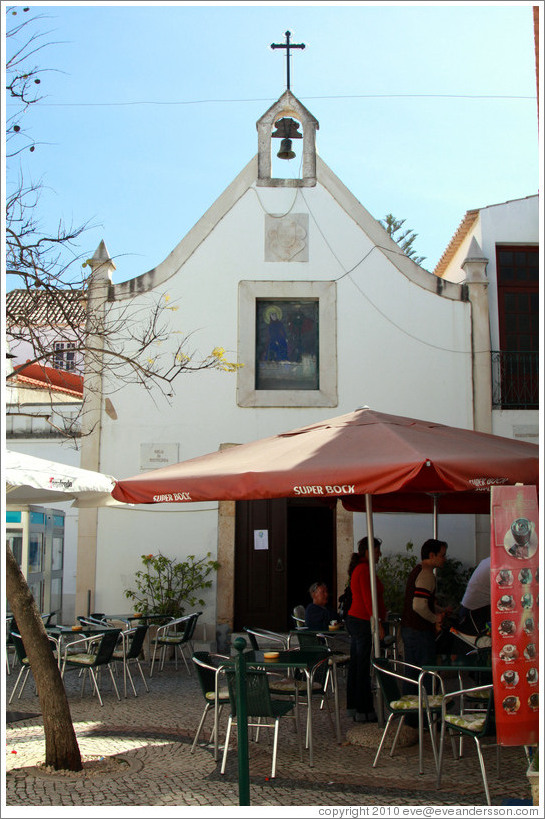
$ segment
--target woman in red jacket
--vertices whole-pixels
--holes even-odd
[[[364,537],[358,543],[358,552],[353,554],[348,571],[352,596],[352,602],[346,618],[346,627],[351,637],[350,660],[347,679],[347,713],[358,722],[377,722],[377,716],[375,712],[371,687],[371,677],[370,666],[373,643],[371,628],[372,607],[369,563],[368,538]],[[377,600],[379,620],[378,624],[380,640],[385,636],[381,621],[386,619],[386,610],[383,597],[383,585],[377,576]],[[375,564],[377,564],[381,554],[380,547],[382,542],[380,538],[374,538]]]

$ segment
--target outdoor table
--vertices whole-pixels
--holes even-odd
[[[133,623],[133,621],[137,621],[137,624],[148,624],[160,620],[168,621],[174,619],[174,616],[169,614],[139,614],[135,613],[129,614],[125,613],[123,614],[105,614],[103,618],[108,621],[116,620],[117,621],[126,622],[128,625]]]
[[[327,658],[332,660],[332,670],[334,681],[335,722],[336,734],[338,744],[342,742],[340,723],[338,691],[335,656],[326,648],[317,647],[305,649],[291,649],[278,652],[278,658],[272,659],[266,659],[263,654],[268,652],[250,650],[242,652],[248,668],[260,668],[271,672],[275,669],[290,670],[302,670],[306,677],[308,712],[307,716],[309,749],[309,765],[313,768],[313,749],[311,696],[315,667],[320,660]],[[234,659],[221,661],[221,666],[227,668],[234,667]]]
[[[466,663],[453,662],[447,663],[428,665],[423,665],[418,681],[419,707],[419,773],[423,774],[423,719],[422,692],[423,682],[427,672],[432,672],[439,675],[443,672],[450,671],[448,672],[456,671],[458,676],[459,683],[461,689],[463,685],[462,677],[464,673],[492,674],[492,670],[491,666]],[[438,758],[435,756],[436,769],[438,769]]]

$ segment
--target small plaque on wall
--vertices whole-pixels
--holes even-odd
[[[140,445],[140,470],[143,471],[155,469],[166,466],[175,464],[179,462],[179,443],[144,443]]]

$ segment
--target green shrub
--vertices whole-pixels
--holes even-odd
[[[437,576],[436,597],[438,604],[442,607],[446,607],[450,606],[455,612],[458,609],[467,586],[470,577],[475,568],[465,566],[458,560],[453,558],[447,557],[443,566],[437,570]]]
[[[198,596],[198,592],[212,586],[212,580],[208,579],[211,573],[219,568],[219,563],[211,558],[210,552],[197,561],[194,555],[189,555],[186,561],[178,562],[159,553],[156,555],[141,555],[144,569],[135,572],[135,581],[136,589],[125,589],[125,596],[134,602],[134,608],[136,612],[152,614],[169,614],[180,618],[185,612],[187,607],[203,606],[206,602]]]
[[[384,597],[386,608],[389,612],[401,614],[403,610],[406,583],[410,573],[419,562],[419,558],[414,552],[414,543],[410,540],[406,545],[404,553],[398,553],[382,557],[377,567],[377,574],[384,586]],[[473,569],[465,566],[458,560],[447,557],[444,566],[437,570],[436,600],[441,607],[451,606],[454,611],[458,608],[466,588]]]
[[[387,611],[391,613],[401,614],[403,610],[406,583],[409,575],[418,562],[417,555],[413,553],[414,545],[410,540],[405,547],[405,553],[399,553],[383,556],[377,566],[377,575],[384,585],[384,599]]]

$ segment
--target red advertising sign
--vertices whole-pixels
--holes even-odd
[[[533,745],[539,742],[539,619],[538,612],[539,596],[538,506],[535,486],[492,486],[491,491],[491,601],[492,659],[496,725],[498,744],[506,746]]]

